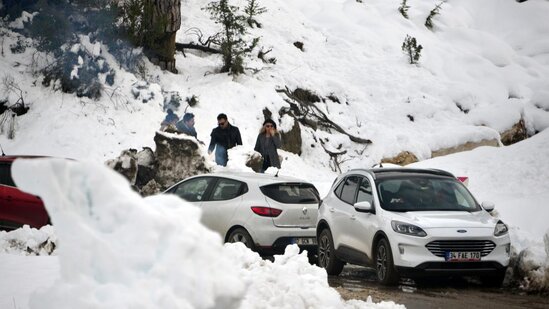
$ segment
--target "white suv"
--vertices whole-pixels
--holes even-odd
[[[202,215],[201,220],[204,225],[222,236],[225,242],[241,242],[251,249],[266,255],[277,253],[282,253],[288,244],[296,244],[314,255],[316,251],[316,234],[315,225],[317,221],[318,207],[320,200],[317,189],[312,184],[294,178],[251,173],[232,173],[227,172],[201,175],[188,178],[174,185],[164,192],[174,194],[202,209]]]
[[[384,284],[395,284],[401,275],[413,276],[424,275],[478,275],[485,285],[501,285],[510,259],[510,240],[507,225],[488,214],[495,206],[487,201],[480,206],[465,186],[451,174],[446,171],[403,168],[354,169],[339,176],[335,181],[330,191],[321,203],[317,221],[318,261],[320,266],[326,269],[329,275],[339,275],[345,263],[375,267],[379,281]]]

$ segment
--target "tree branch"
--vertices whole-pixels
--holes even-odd
[[[199,45],[192,43],[176,43],[176,50],[183,52],[184,52],[185,49],[193,49],[198,50],[209,53],[216,54],[221,54],[221,50],[216,49],[206,46]]]

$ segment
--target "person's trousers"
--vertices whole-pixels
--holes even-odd
[[[218,144],[217,146],[216,144],[215,158],[216,164],[222,166],[226,166],[228,161],[228,155],[227,150],[225,147],[221,146]]]

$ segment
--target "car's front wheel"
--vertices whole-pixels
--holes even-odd
[[[238,242],[242,243],[247,247],[252,250],[256,249],[252,239],[252,238],[248,232],[243,228],[237,228],[230,233],[228,237],[227,242],[234,243]]]
[[[393,258],[391,249],[388,241],[383,237],[377,244],[375,255],[375,264],[377,276],[379,282],[385,285],[392,285],[398,282],[398,274],[394,266]]]
[[[343,268],[344,262],[340,260],[335,256],[335,252],[333,240],[330,230],[326,228],[320,233],[318,241],[318,256],[317,254],[318,261],[318,265],[323,268],[327,271],[328,275],[339,275]]]

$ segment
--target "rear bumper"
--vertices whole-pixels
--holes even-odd
[[[287,246],[294,244],[294,237],[280,237],[274,241],[274,243],[270,246],[256,246],[256,250],[261,254],[266,255],[283,254]],[[316,254],[317,249],[317,245],[299,245],[300,251],[301,252],[305,250],[310,254]]]
[[[397,266],[396,268],[400,275],[409,276],[421,276],[444,275],[481,275],[488,274],[500,271],[504,271],[507,267],[497,262],[491,261],[487,261],[485,262],[426,262],[414,267],[405,267]]]

